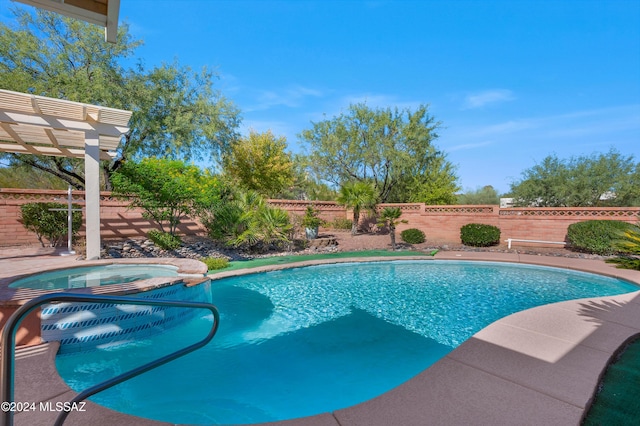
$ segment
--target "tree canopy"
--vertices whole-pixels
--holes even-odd
[[[251,130],[248,137],[244,137],[230,146],[228,151],[223,157],[223,173],[243,189],[257,192],[265,197],[272,198],[280,194],[294,184],[294,166],[291,154],[285,151],[287,145],[284,137],[275,137],[271,131],[260,133]]]
[[[17,7],[12,9],[17,23],[12,27],[0,22],[0,88],[133,111],[129,131],[122,140],[115,161],[102,163],[108,189],[111,175],[128,159],[139,159],[146,156],[162,156],[175,159],[192,160],[216,159],[236,139],[240,118],[238,109],[218,91],[213,88],[214,74],[205,68],[198,72],[174,62],[146,69],[141,60],[135,60],[135,50],[143,43],[129,35],[127,23],[119,26],[117,44],[105,43],[103,34],[97,26],[41,10],[33,13]],[[51,173],[81,189],[84,184],[82,162],[74,159],[7,154],[12,162],[22,162]]]
[[[286,199],[311,200],[335,200],[337,195],[336,190],[332,188],[325,182],[315,176],[310,166],[310,160],[308,156],[301,154],[297,154],[292,156],[293,164],[293,182],[292,186],[282,192],[279,197]]]
[[[568,159],[561,159],[554,155],[547,156],[542,162],[523,172],[521,180],[511,184],[511,195],[514,199],[514,205],[522,206],[561,207],[618,206],[640,206],[640,163],[636,162],[633,156],[624,156],[612,148],[609,152],[584,156],[572,157]]]
[[[457,196],[457,204],[466,205],[497,205],[500,203],[499,194],[492,185],[487,185],[473,190],[468,190],[464,193]]]
[[[300,136],[302,142],[310,146],[309,164],[314,174],[339,187],[349,181],[372,182],[379,202],[418,202],[445,203],[455,199],[454,195],[457,188],[454,168],[446,159],[446,155],[434,146],[433,141],[438,137],[437,130],[440,125],[428,112],[427,106],[421,105],[414,111],[395,108],[373,109],[364,104],[355,104],[339,116],[312,124],[312,128],[303,131]]]
[[[67,183],[51,174],[33,168],[24,164],[15,164],[6,168],[0,165],[0,188],[28,188],[51,189],[65,189],[69,186]]]

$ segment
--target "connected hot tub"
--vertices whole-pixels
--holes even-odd
[[[157,299],[202,302],[210,301],[210,281],[205,275],[207,271],[206,265],[194,259],[155,259],[126,259],[77,262],[83,266],[53,269],[0,280],[0,305],[4,318],[8,318],[16,309],[28,300],[46,294],[59,292],[85,294],[123,295],[145,299]],[[181,308],[103,303],[54,303],[43,305],[37,313],[30,314],[22,323],[16,337],[17,344],[36,344],[42,341],[61,341],[60,353],[70,353],[129,343],[141,338],[160,333],[203,313],[198,310]]]
[[[178,267],[173,265],[147,264],[112,264],[72,268],[43,272],[32,275],[16,280],[9,284],[9,288],[26,288],[46,290],[51,290],[81,288],[117,284],[121,284],[153,278],[162,277],[178,277]]]

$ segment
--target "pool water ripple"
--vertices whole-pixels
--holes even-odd
[[[492,322],[517,311],[562,300],[619,294],[638,290],[635,285],[608,277],[551,268],[483,262],[425,261],[391,261],[305,267],[217,280],[211,284],[212,302],[220,308],[221,322],[218,334],[207,347],[96,396],[92,399],[119,411],[174,423],[209,424],[253,423],[287,419],[332,411],[370,399],[404,382],[439,360],[461,343]],[[76,356],[58,356],[57,363],[61,375],[73,388],[78,390],[169,352],[204,336],[211,319],[205,316],[139,344],[136,348],[112,348],[108,351],[96,351]]]

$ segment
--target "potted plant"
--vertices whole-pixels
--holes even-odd
[[[305,229],[306,238],[310,240],[318,237],[318,229],[323,221],[318,216],[319,212],[312,205],[308,205],[304,215],[301,222]]]

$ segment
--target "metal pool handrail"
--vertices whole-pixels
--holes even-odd
[[[215,318],[212,327],[208,334],[203,340],[179,350],[88,388],[79,394],[68,403],[70,407],[97,393],[123,382],[189,353],[204,346],[214,337],[219,325],[219,313],[216,307],[210,303],[143,299],[131,297],[94,295],[80,295],[68,293],[57,293],[44,295],[28,301],[14,312],[3,327],[0,337],[0,383],[0,402],[14,402],[15,342],[16,331],[23,318],[41,305],[52,301],[63,302],[103,302],[124,304],[209,309]],[[12,426],[14,414],[12,410],[3,411],[0,415],[0,426]],[[70,411],[62,411],[55,422],[56,426],[62,425]]]

